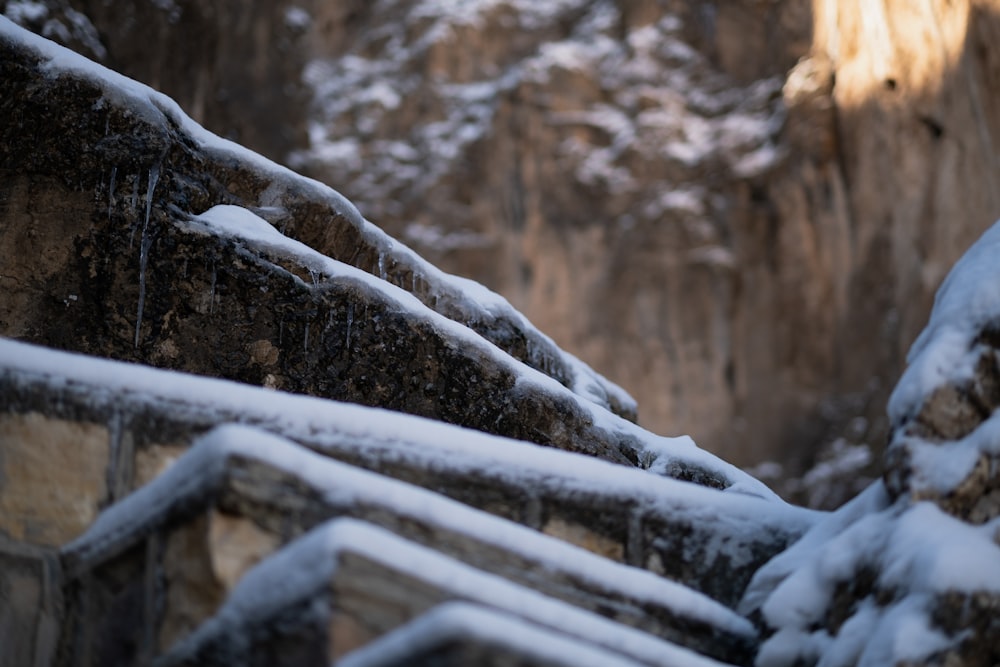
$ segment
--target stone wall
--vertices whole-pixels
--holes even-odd
[[[106,63],[160,87],[207,126],[320,176],[358,202],[363,212],[441,266],[499,289],[545,331],[640,398],[643,424],[659,433],[692,433],[700,443],[741,464],[780,459],[790,472],[804,469],[838,438],[879,448],[887,433],[881,409],[946,266],[1000,211],[996,150],[995,40],[997,7],[987,0],[922,4],[788,0],[781,2],[664,2],[568,3],[560,12],[536,14],[513,2],[457,24],[424,5],[352,3],[242,6],[235,23],[223,7],[187,3],[120,9],[96,1],[72,3],[93,24]],[[697,131],[717,144],[697,159],[684,158]],[[662,109],[674,119],[666,125],[642,125]],[[307,118],[317,123],[307,140]]]

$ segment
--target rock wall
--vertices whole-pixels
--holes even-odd
[[[790,507],[745,473],[694,447],[689,438],[657,438],[629,421],[623,393],[556,347],[499,297],[473,283],[447,276],[364,220],[342,196],[201,129],[168,98],[0,19],[0,248],[5,249],[0,300],[0,333],[50,347],[0,338],[0,627],[4,665],[464,665],[580,666],[585,665],[996,665],[1000,584],[1000,383],[999,222],[958,263],[938,291],[930,323],[917,340],[888,407],[892,430],[884,477],[834,514]],[[743,156],[776,172],[784,167],[761,145]]]
[[[774,264],[746,264],[743,281],[762,286],[748,305],[755,318],[759,308],[771,313],[773,367],[780,368],[805,399],[800,408],[806,416],[788,423],[789,432],[810,439],[844,437],[879,447],[888,434],[883,412],[892,380],[903,367],[906,352],[925,321],[936,289],[958,255],[1000,214],[1000,164],[996,160],[1000,122],[1000,101],[995,88],[1000,56],[992,46],[1000,30],[1000,4],[989,2],[867,3],[830,1],[814,3],[815,38],[809,55],[789,73],[783,95],[788,114],[783,135],[790,151],[785,166],[769,179],[761,206],[751,206],[751,221],[773,233]]]
[[[554,345],[496,293],[440,271],[363,219],[340,194],[203,130],[165,96],[0,18],[0,244],[5,259],[0,284],[0,660],[5,665],[274,665],[359,664],[457,665],[491,655],[483,664],[538,666],[701,664],[749,664],[758,644],[756,628],[732,609],[755,570],[801,535],[822,514],[789,506],[746,473],[697,448],[688,437],[657,437],[631,422],[628,396]],[[415,643],[408,634],[459,615],[463,624]]]
[[[504,294],[554,339],[638,396],[642,425],[661,433],[690,433],[704,446],[742,465],[779,459],[790,476],[840,452],[856,453],[842,474],[865,481],[860,469],[886,439],[885,400],[947,265],[1000,211],[997,71],[998,3],[988,0],[926,3],[800,0],[687,3],[649,0],[473,3],[453,12],[434,2],[262,3],[236,10],[190,2],[148,3],[120,9],[97,1],[73,0],[74,11],[91,21],[98,42],[75,39],[114,67],[170,92],[198,121],[334,185],[359,205],[361,212],[447,270],[476,279]],[[37,19],[35,28],[59,37],[62,32]]]

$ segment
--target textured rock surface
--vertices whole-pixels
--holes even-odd
[[[751,625],[708,598],[682,591],[715,615],[700,615],[677,600],[683,589],[660,586],[659,596],[637,594],[634,586],[614,582],[634,580],[636,574],[627,568],[604,563],[616,572],[597,579],[592,566],[599,560],[572,549],[556,551],[564,560],[558,563],[549,553],[560,546],[527,530],[515,528],[421,490],[301,452],[291,443],[247,429],[227,428],[207,436],[188,456],[198,464],[180,460],[181,469],[155,482],[129,501],[137,508],[130,514],[109,515],[83,539],[64,548],[62,556],[67,588],[67,616],[76,619],[87,608],[91,616],[104,617],[114,602],[96,610],[88,600],[105,597],[86,590],[87,581],[108,581],[121,553],[133,553],[144,560],[144,570],[156,572],[165,588],[145,590],[142,608],[162,610],[136,626],[135,635],[151,634],[160,654],[213,614],[249,568],[321,522],[336,517],[350,517],[375,524],[477,568],[716,658],[739,663],[748,662],[755,637]],[[82,632],[69,634],[63,654],[80,655],[89,652]],[[308,472],[291,470],[296,460],[307,462]],[[655,587],[661,582],[646,574],[642,584]],[[472,532],[478,523],[495,529]],[[726,620],[730,627],[711,621],[712,617]],[[212,446],[232,443],[231,451]]]
[[[427,642],[403,641],[414,660],[458,660],[494,647],[514,664],[713,664],[711,657],[763,667],[825,665],[996,665],[1000,576],[998,316],[1000,225],[978,241],[946,280],[889,407],[892,434],[885,478],[832,516],[786,507],[752,478],[679,438],[658,438],[605,409],[631,414],[625,394],[558,349],[506,304],[474,284],[446,277],[360,218],[340,196],[203,132],[162,96],[92,66],[0,20],[0,93],[1,247],[5,249],[0,321],[4,334],[89,353],[239,379],[242,384],[99,360],[0,339],[0,631],[6,658],[25,664],[143,664],[163,654],[168,664],[321,664],[399,649],[399,636],[429,628],[451,601],[467,601],[514,617],[507,637],[470,625]],[[349,398],[554,445],[540,447],[394,412],[336,403],[328,397]],[[765,142],[741,155],[776,172],[785,169]],[[559,659],[546,658],[515,638],[525,625],[540,645],[564,647]],[[798,80],[825,81],[822,57],[798,67]],[[758,77],[757,64],[728,60],[735,76]],[[194,437],[230,420],[258,427],[222,427],[188,452]],[[753,117],[761,88],[750,86],[741,112]],[[863,24],[879,32],[883,15],[865,5]],[[718,26],[745,24],[728,10],[713,17]],[[416,488],[351,467],[361,466],[426,487]],[[519,7],[524,16],[548,17],[547,10]],[[720,45],[718,62],[734,56]]]
[[[682,582],[726,604],[735,604],[754,570],[799,537],[821,515],[741,494],[704,489],[695,497],[688,485],[595,460],[567,461],[554,452],[474,433],[464,434],[459,443],[445,426],[435,427],[414,419],[204,378],[190,377],[181,382],[168,371],[131,368],[125,364],[58,353],[45,364],[37,363],[39,349],[0,340],[0,358],[8,358],[0,370],[0,391],[7,401],[2,420],[21,421],[26,413],[55,422],[99,427],[109,435],[104,447],[115,456],[93,462],[101,479],[115,479],[113,500],[121,500],[127,493],[141,487],[183,455],[190,442],[221,423],[238,422],[288,438],[312,450],[362,468],[414,484],[617,560]],[[310,494],[288,489],[286,500],[253,493],[253,483],[240,487],[275,516],[299,516]],[[24,512],[9,511],[6,520],[17,525],[34,515],[31,500],[46,487],[47,475],[25,479]],[[52,504],[53,521],[60,522],[67,508]],[[12,451],[36,445],[25,436]],[[41,534],[52,530],[48,524],[40,524]],[[313,499],[317,511],[326,503]]]
[[[15,259],[4,273],[1,329],[5,334],[58,347],[231,378],[271,387],[389,407],[515,436],[514,422],[524,425],[517,436],[527,439],[556,438],[569,449],[598,451],[621,462],[637,463],[641,448],[627,432],[602,441],[588,408],[542,382],[537,393],[518,380],[520,366],[483,341],[458,343],[448,337],[446,324],[404,294],[371,286],[398,283],[590,399],[630,417],[635,411],[628,396],[558,349],[499,298],[484,291],[465,299],[460,281],[447,278],[357,216],[352,207],[333,192],[223,146],[201,144],[167,100],[142,99],[143,91],[109,88],[85,76],[45,77],[46,62],[30,51],[5,45],[3,113],[14,121],[4,126],[0,165],[10,177],[4,181],[4,228],[0,242]],[[375,283],[335,262],[324,270],[298,256],[206,235],[186,220],[217,203],[242,204],[269,216],[290,236],[298,236],[331,255],[359,264],[380,277]],[[550,420],[549,426],[531,425],[537,419]]]
[[[779,458],[791,471],[813,462],[821,445],[841,440],[879,448],[889,430],[881,409],[946,267],[1000,212],[1000,174],[994,157],[1000,129],[997,89],[997,2],[980,0],[920,4],[784,0],[777,2],[561,2],[544,6],[516,1],[481,3],[450,15],[430,2],[297,2],[242,5],[238,23],[227,20],[226,6],[181,2],[121,8],[81,0],[71,4],[94,25],[98,47],[71,43],[161,87],[210,128],[313,171],[349,195],[369,216],[440,265],[499,289],[545,331],[641,397],[644,424],[658,432],[691,432],[700,443],[741,464]],[[305,118],[302,97],[312,97],[315,109]]]
[[[759,612],[771,637],[763,644],[756,663],[762,667],[823,664],[846,665],[994,665],[1000,658],[996,613],[1000,600],[1000,434],[997,424],[998,380],[996,261],[1000,243],[1000,223],[986,232],[955,266],[937,294],[930,322],[908,354],[909,365],[888,404],[892,429],[883,479],[818,525],[803,539],[757,572],[741,607],[745,613]],[[793,612],[788,605],[796,596],[800,601]]]
[[[908,344],[920,329],[938,282],[962,249],[1000,213],[1000,170],[995,159],[1000,100],[995,91],[996,2],[928,3],[917,9],[903,3],[791,2],[769,3],[568,3],[532,28],[533,9],[511,1],[468,17],[437,16],[429,6],[383,3],[393,11],[362,13],[359,22],[370,29],[333,42],[338,60],[314,62],[306,74],[317,90],[322,127],[303,163],[340,185],[366,211],[436,261],[495,286],[555,337],[640,395],[644,422],[656,430],[681,430],[738,463],[774,457],[792,468],[817,456],[816,446],[840,438],[879,447],[888,432],[882,409]],[[443,163],[427,133],[444,132],[458,150],[440,175],[407,169],[410,160]],[[364,92],[385,79],[404,93],[396,101]],[[383,20],[422,27],[400,38]],[[505,31],[520,20],[519,40],[504,40]],[[325,151],[358,159],[325,160]],[[358,132],[352,118],[369,119]]]

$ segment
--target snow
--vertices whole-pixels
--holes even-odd
[[[238,632],[241,625],[261,620],[284,607],[307,601],[330,586],[335,577],[343,555],[350,554],[379,564],[442,592],[450,599],[466,600],[491,607],[538,625],[557,629],[579,641],[597,644],[649,665],[705,666],[721,664],[627,626],[621,625],[479,570],[369,524],[351,519],[336,519],[314,529],[249,571],[233,590],[217,615],[202,624],[184,643],[180,653],[189,651],[219,632]]]
[[[914,493],[930,490],[937,496],[946,496],[968,478],[984,454],[996,457],[1000,452],[1000,413],[995,413],[967,436],[956,441],[942,443],[925,441],[919,438],[899,434],[893,441],[892,447],[906,447],[910,457],[910,475],[907,487]]]
[[[34,51],[43,61],[41,70],[52,77],[68,75],[84,78],[100,86],[105,98],[111,103],[126,107],[135,114],[155,125],[169,125],[168,120],[177,125],[204,149],[226,155],[255,168],[262,173],[293,180],[299,185],[311,190],[320,200],[328,202],[336,213],[364,228],[365,222],[352,203],[328,186],[297,174],[236,143],[223,139],[207,131],[187,116],[173,100],[149,87],[94,62],[72,51],[21,28],[5,17],[0,17],[0,39],[21,45]]]
[[[39,21],[47,16],[49,11],[45,4],[29,0],[13,0],[8,2],[4,11],[4,15],[16,23],[22,24]]]
[[[224,425],[198,440],[193,447],[162,475],[103,512],[86,533],[63,549],[82,558],[114,548],[118,540],[134,533],[173,507],[220,483],[228,457],[257,460],[294,475],[313,488],[335,507],[356,507],[381,508],[390,515],[406,518],[417,525],[428,525],[462,535],[501,550],[512,551],[548,570],[566,572],[603,590],[614,591],[652,606],[666,606],[679,616],[695,619],[739,636],[752,637],[756,634],[751,624],[722,605],[697,592],[646,571],[610,562],[589,552],[520,525],[471,508],[427,490],[326,458],[266,432],[237,425]],[[726,535],[724,539],[735,539],[737,535]]]
[[[528,656],[547,665],[571,667],[636,667],[640,664],[594,646],[580,643],[577,639],[540,629],[515,617],[483,606],[460,602],[446,602],[423,614],[415,620],[383,636],[369,644],[345,656],[337,662],[338,667],[373,667],[403,664],[407,659],[424,651],[428,651],[452,641],[474,640],[489,645],[511,647],[515,653]]]
[[[762,646],[756,664],[760,667],[778,667],[816,663],[824,667],[937,663],[936,653],[955,649],[969,631],[950,636],[942,630],[940,616],[948,611],[942,600],[956,596],[960,600],[982,595],[988,600],[1000,598],[1000,517],[977,526],[944,512],[938,505],[920,498],[949,498],[984,460],[994,460],[1000,452],[1000,413],[994,412],[966,436],[947,442],[931,442],[902,428],[895,432],[890,447],[904,448],[908,456],[908,491],[892,502],[881,479],[838,511],[817,522],[801,540],[757,571],[738,609],[745,615],[758,609],[775,632]],[[915,417],[923,402],[944,384],[961,387],[972,380],[980,354],[996,354],[974,340],[1000,320],[1000,222],[985,233],[954,266],[937,293],[929,324],[910,349],[909,364],[890,400],[889,413],[896,428]],[[845,448],[838,466],[865,465],[868,457]],[[834,609],[849,613],[834,637],[829,632]]]
[[[308,11],[298,6],[290,6],[285,10],[284,17],[285,25],[294,30],[303,31],[310,27],[312,23],[312,18]]]
[[[201,423],[240,420],[318,449],[376,464],[380,461],[396,461],[418,467],[486,478],[554,494],[603,494],[614,502],[633,502],[638,510],[669,516],[681,513],[695,523],[718,526],[720,556],[738,562],[760,532],[800,534],[822,515],[774,501],[705,488],[589,457],[491,435],[400,413],[267,390],[238,383],[82,356],[0,339],[0,359],[7,372],[27,381],[83,388],[88,399],[114,405],[121,411],[137,410],[148,404],[170,405],[175,418]]]
[[[913,415],[923,401],[935,388],[945,383],[959,384],[972,377],[976,356],[969,353],[974,339],[985,325],[1000,321],[1000,262],[995,261],[1000,254],[1000,220],[987,230],[966,252],[953,267],[936,293],[929,323],[913,344],[907,357],[908,366],[890,399],[889,414],[894,424]]]
[[[432,225],[423,225],[414,223],[407,226],[403,233],[404,237],[412,242],[442,251],[452,250],[460,248],[484,248],[490,246],[494,240],[483,234],[467,230],[449,231],[440,226]]]
[[[491,359],[515,375],[518,386],[526,390],[567,396],[588,415],[592,423],[610,433],[621,433],[636,438],[644,452],[648,453],[654,467],[661,472],[673,463],[689,461],[712,471],[730,481],[736,490],[766,497],[777,498],[767,487],[736,468],[699,448],[686,436],[667,438],[654,435],[588,401],[575,400],[579,393],[574,393],[550,377],[510,357],[466,327],[427,308],[410,293],[361,270],[325,256],[297,241],[285,237],[252,212],[230,205],[219,205],[183,224],[200,233],[221,235],[252,243],[258,248],[290,258],[314,273],[318,285],[324,280],[346,278],[356,280],[383,294],[400,308],[410,312],[413,317],[430,321],[435,328],[466,349],[478,349],[483,356]],[[475,282],[453,276],[452,285],[467,298],[485,307],[488,313],[491,302],[495,303],[495,294]],[[598,384],[580,361],[564,353],[580,392],[599,398],[604,387]]]
[[[987,343],[975,343],[980,334],[1000,324],[1000,238],[1000,221],[986,231],[955,264],[938,290],[928,324],[911,347],[907,359],[909,364],[890,398],[888,410],[892,424],[899,426],[916,417],[924,402],[937,390],[950,384],[959,390],[973,382],[981,357],[997,354]],[[908,485],[911,492],[919,496],[928,491],[937,496],[947,495],[969,476],[982,457],[996,458],[1000,453],[1000,415],[995,412],[966,436],[950,442],[929,442],[900,428],[895,435],[891,447],[907,449],[911,466]]]
[[[997,525],[972,526],[942,512],[936,505],[925,501],[908,507],[905,500],[891,506],[880,481],[852,502],[817,525],[798,542],[757,572],[739,608],[745,615],[759,607],[767,623],[778,631],[763,644],[756,664],[760,667],[791,666],[799,659],[808,662],[821,655],[820,666],[898,664],[902,660],[922,661],[934,652],[953,645],[957,638],[945,637],[931,621],[937,599],[946,592],[1000,594],[1000,547],[993,541]],[[866,573],[875,573],[875,590],[891,592],[891,599],[877,606],[870,594],[860,588],[858,604],[835,637],[823,628],[838,589]]]

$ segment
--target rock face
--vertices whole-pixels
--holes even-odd
[[[799,542],[757,572],[740,609],[747,614],[758,612],[773,635],[764,642],[755,664],[766,666],[814,664],[859,664],[994,665],[1000,658],[996,612],[1000,599],[1000,464],[996,409],[1000,404],[996,329],[1000,307],[996,289],[1000,226],[997,222],[957,263],[937,294],[930,322],[909,352],[909,365],[894,392],[889,408],[892,430],[883,480],[818,525]],[[919,640],[900,642],[900,632],[919,633]],[[794,612],[788,606],[793,599],[799,602]]]
[[[339,194],[207,132],[180,111],[172,100],[0,19],[0,248],[4,249],[0,311],[0,631],[4,665],[428,665],[618,666],[653,665],[996,665],[1000,579],[999,403],[1000,222],[982,237],[948,275],[889,406],[892,434],[883,478],[833,515],[786,505],[752,476],[699,449],[687,437],[660,438],[633,424],[634,405],[624,392],[560,349],[502,299],[477,284],[442,273],[367,221]]]
[[[236,12],[225,3],[149,2],[125,9],[94,0],[0,3],[23,22],[166,92],[206,126],[335,185],[381,226],[447,270],[479,280],[506,296],[547,333],[641,398],[643,424],[657,432],[691,432],[702,445],[742,465],[778,459],[792,472],[842,451],[857,451],[847,476],[868,460],[855,445],[879,449],[889,430],[882,408],[944,271],[1000,211],[1000,173],[995,159],[1000,101],[996,93],[998,6],[993,0],[908,4],[821,0],[657,2],[650,1],[472,2],[460,11],[438,2],[242,3]]]
[[[11,221],[0,242],[13,259],[4,276],[3,332],[12,336],[69,349],[247,381],[274,387],[404,410],[497,432],[508,419],[559,418],[559,429],[526,427],[524,434],[561,433],[567,448],[588,448],[595,438],[584,431],[602,427],[587,412],[592,401],[634,419],[635,405],[625,393],[558,348],[500,298],[480,288],[474,299],[466,298],[462,281],[447,277],[359,217],[355,209],[335,193],[261,161],[237,162],[241,153],[222,144],[204,146],[167,99],[142,99],[151,92],[123,86],[114,90],[84,77],[57,77],[44,89],[32,83],[49,65],[31,52],[12,53],[4,64],[5,143],[0,158],[9,177],[4,184],[5,214]],[[290,235],[322,250],[329,258],[279,233],[255,248],[231,240],[216,227],[244,222],[272,230],[267,221],[235,204],[252,207]],[[517,382],[520,365],[488,343],[496,344],[535,368],[542,393],[516,400],[527,384]],[[639,462],[634,436],[623,432],[607,452],[610,457]],[[589,399],[582,410],[550,383],[553,378]],[[510,390],[511,400],[483,400],[480,391]],[[466,340],[460,346],[445,338],[454,329]],[[223,205],[195,220],[187,220],[214,205]],[[104,201],[92,200],[86,191],[100,192]],[[231,223],[226,211],[244,215]]]
[[[757,630],[731,609],[755,570],[804,532],[818,515],[786,505],[754,478],[694,446],[689,438],[660,438],[636,426],[630,397],[557,347],[495,293],[439,271],[364,219],[339,194],[204,131],[164,96],[0,19],[0,168],[3,178],[0,241],[5,259],[0,316],[0,339],[0,636],[13,664],[328,664],[411,623],[427,625],[456,600],[490,608],[557,646],[573,647],[563,664],[656,664],[686,660],[748,664],[756,647]],[[519,665],[553,665],[552,655],[472,627],[455,655],[475,655],[497,645]],[[414,656],[453,652],[446,637],[441,645],[407,648]]]

